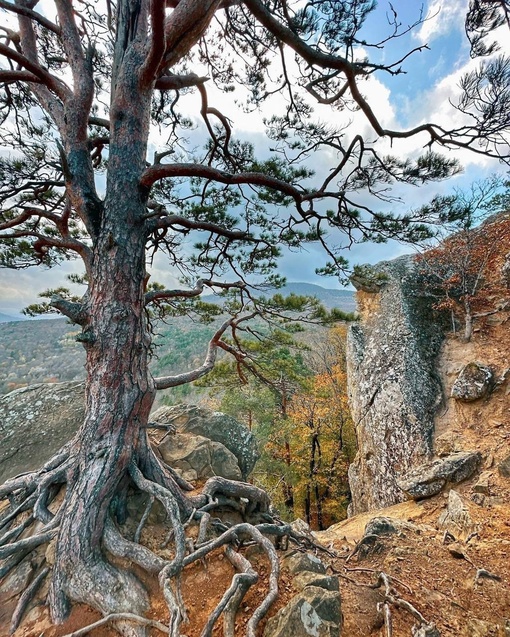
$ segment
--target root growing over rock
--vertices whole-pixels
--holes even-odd
[[[279,562],[274,543],[291,541],[307,547],[310,541],[270,514],[268,495],[254,485],[215,477],[208,480],[199,494],[190,496],[184,493],[191,486],[174,476],[145,441],[138,449],[110,493],[108,503],[92,513],[87,510],[87,499],[82,497],[85,470],[79,465],[71,443],[67,445],[38,471],[23,474],[9,480],[0,487],[0,500],[7,501],[0,513],[0,578],[4,578],[25,560],[32,560],[36,552],[39,557],[36,571],[19,600],[12,617],[10,633],[14,633],[22,621],[24,614],[46,579],[51,580],[47,600],[54,623],[63,623],[73,602],[82,602],[100,611],[104,617],[93,625],[72,634],[76,637],[107,622],[120,633],[129,637],[143,637],[148,626],[163,630],[171,637],[181,637],[181,627],[188,619],[181,591],[181,578],[185,568],[221,548],[235,571],[231,583],[203,626],[201,637],[210,637],[216,623],[222,616],[224,637],[233,637],[237,612],[247,592],[259,579],[259,575],[238,549],[245,543],[257,544],[266,556],[270,569],[267,591],[263,600],[253,612],[246,628],[246,637],[255,637],[257,628],[278,595]],[[117,557],[126,559],[157,579],[169,612],[169,626],[143,617],[148,608],[147,594],[134,574],[118,567]],[[163,558],[141,542],[143,528],[156,501],[162,504],[170,528],[165,544],[173,547],[171,559]],[[148,494],[148,502],[132,538],[128,538],[122,528],[126,518],[128,492],[134,491]],[[214,515],[219,510],[234,510],[242,522],[230,526]],[[88,537],[77,538],[68,530],[79,523]],[[187,529],[191,523],[199,527],[195,540],[187,536]],[[103,458],[94,458],[102,471],[107,465]],[[43,546],[52,543],[50,550],[43,555]]]

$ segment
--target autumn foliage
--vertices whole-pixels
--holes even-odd
[[[345,517],[349,493],[347,478],[347,468],[355,453],[354,432],[347,401],[344,346],[346,326],[340,326],[330,330],[325,347],[320,354],[314,350],[316,373],[303,381],[299,390],[294,393],[289,401],[286,412],[277,416],[270,429],[264,446],[261,467],[265,473],[263,479],[276,505],[282,507],[295,517],[302,517],[312,528],[322,529]]]
[[[508,288],[509,282],[504,270],[505,258],[510,252],[510,213],[502,213],[486,220],[481,226],[464,228],[446,239],[438,246],[416,257],[422,268],[425,290],[434,300],[434,308],[440,311],[449,312],[452,320],[452,327],[454,331],[459,323],[463,325],[465,340],[471,340],[474,322],[500,311],[508,302]]]

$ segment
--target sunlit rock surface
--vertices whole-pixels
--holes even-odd
[[[392,505],[404,500],[406,496],[397,484],[397,478],[430,459],[432,454],[433,416],[442,399],[441,386],[435,367],[442,339],[441,328],[433,317],[430,302],[422,296],[423,289],[420,284],[418,268],[410,255],[378,264],[369,280],[377,279],[378,286],[364,285],[362,281],[356,281],[361,322],[351,327],[348,339],[348,384],[349,398],[358,441],[358,453],[348,472],[352,496],[351,515]]]
[[[70,383],[38,384],[16,390],[0,398],[0,430],[2,437],[0,448],[0,483],[20,473],[38,469],[46,462],[67,442],[71,439],[83,421],[84,415],[84,385],[79,381]]]

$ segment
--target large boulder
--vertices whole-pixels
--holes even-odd
[[[38,469],[47,461],[67,442],[71,439],[84,420],[84,386],[80,381],[70,383],[38,384],[16,390],[0,398],[0,429],[2,433],[2,443],[0,447],[0,483],[20,473]]]
[[[235,480],[241,480],[242,476],[236,457],[222,444],[204,437],[191,434],[178,433],[166,437],[158,447],[165,462],[171,466],[186,480],[191,481],[200,480],[219,475],[225,478]]]
[[[303,572],[309,572],[319,574],[326,574],[326,568],[321,560],[311,553],[304,553],[298,552],[287,555],[283,559],[283,566],[293,575]]]
[[[460,372],[452,387],[451,394],[453,398],[463,402],[472,402],[486,396],[490,390],[494,380],[493,370],[488,366],[479,362],[470,362]]]
[[[404,535],[408,532],[419,533],[419,528],[415,525],[409,522],[393,518],[379,516],[371,519],[367,524],[364,531],[364,536],[372,536],[370,535],[381,537],[381,536]]]
[[[259,455],[254,435],[245,426],[226,414],[211,411],[191,405],[180,405],[159,408],[151,416],[151,420],[157,423],[170,425],[174,427],[178,432],[202,436],[222,444],[237,458],[243,479],[246,479],[252,470]]]
[[[72,438],[84,420],[84,384],[80,382],[40,384],[16,390],[0,398],[0,430],[2,434],[2,444],[0,448],[0,483],[20,473],[38,469]],[[191,416],[186,428],[186,418],[179,420],[189,432],[166,436],[159,447],[164,459],[187,479],[207,478],[215,475],[238,480],[244,477],[239,458],[243,460],[244,471],[251,470],[256,459],[256,447],[251,433],[233,419],[226,416],[187,406],[185,412]],[[173,409],[175,417],[183,411]],[[229,444],[221,443],[228,436]],[[211,414],[211,419],[207,421],[207,414]],[[221,430],[215,434],[215,427]]]
[[[397,475],[407,472],[429,460],[432,455],[432,444],[434,428],[433,417],[442,397],[441,386],[436,370],[436,361],[442,340],[442,330],[432,315],[430,300],[421,295],[420,270],[413,257],[407,256],[373,266],[371,275],[365,274],[362,281],[353,281],[358,290],[357,297],[361,321],[350,328],[347,350],[348,388],[351,411],[356,427],[358,450],[354,463],[349,467],[349,480],[352,496],[349,515],[391,506],[405,500],[405,495],[397,484]],[[365,285],[364,280],[376,281],[376,285]]]
[[[264,637],[339,637],[341,633],[342,620],[340,596],[337,591],[331,591],[321,587],[307,586],[272,618],[268,620],[264,633]]]
[[[399,478],[398,485],[406,495],[414,499],[430,497],[438,493],[449,483],[456,484],[470,477],[481,466],[482,458],[480,452],[458,452],[419,466]]]

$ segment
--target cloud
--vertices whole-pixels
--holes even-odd
[[[462,31],[464,26],[464,20],[467,9],[467,0],[449,0],[446,2],[443,0],[432,0],[428,6],[427,16],[420,29],[416,31],[414,37],[422,44],[426,44],[431,42],[439,37],[450,34],[454,30]]]

